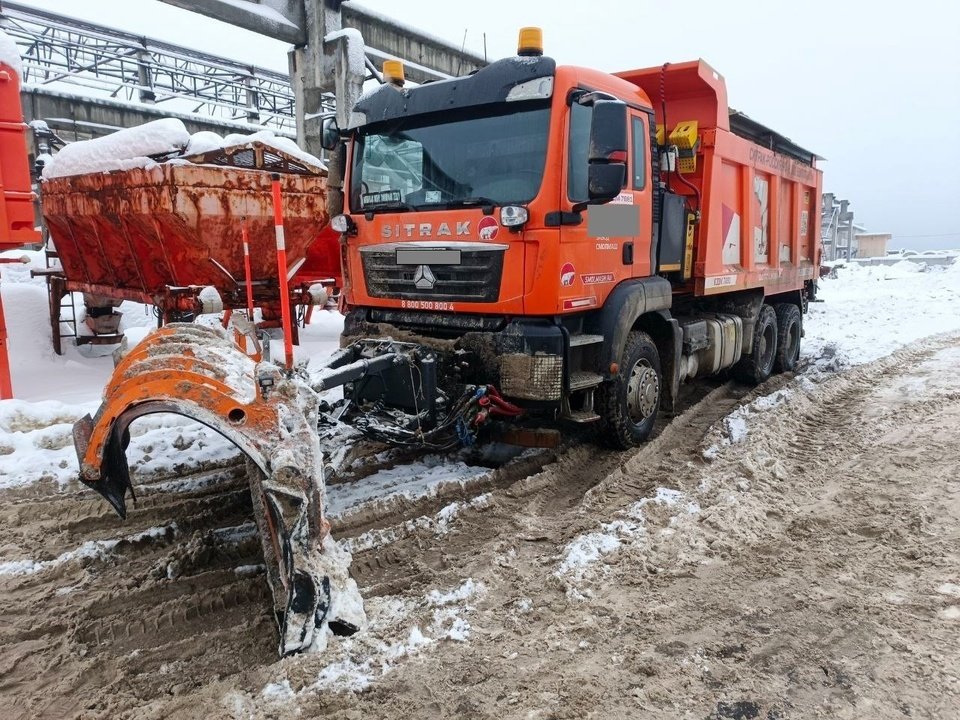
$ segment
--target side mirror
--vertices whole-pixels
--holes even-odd
[[[334,151],[340,142],[340,132],[335,116],[330,116],[323,119],[322,124],[320,144],[322,148],[328,151]]]
[[[620,100],[596,100],[593,107],[588,154],[588,194],[590,201],[603,203],[611,200],[617,196],[624,186],[626,179],[627,141],[627,105]]]
[[[608,202],[618,196],[624,186],[626,178],[626,164],[622,162],[605,164],[591,164],[588,169],[588,195],[591,202],[600,204]]]

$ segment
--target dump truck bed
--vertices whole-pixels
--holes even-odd
[[[680,122],[697,121],[701,140],[696,153],[696,171],[683,176],[700,192],[700,221],[695,230],[692,278],[685,290],[700,296],[762,286],[766,295],[802,288],[804,282],[813,279],[819,264],[818,216],[822,174],[816,167],[817,156],[739,112],[729,110],[723,78],[702,60],[616,74],[643,89],[652,101],[658,125],[665,125],[668,132]],[[694,190],[674,180],[671,191],[693,197]],[[665,100],[667,116],[664,122],[661,100]]]

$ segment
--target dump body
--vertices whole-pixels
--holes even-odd
[[[47,180],[43,188],[43,213],[60,258],[64,273],[73,289],[160,305],[172,288],[215,286],[227,307],[245,306],[242,223],[246,221],[249,229],[252,277],[259,297],[276,296],[277,279],[275,234],[268,172],[183,163],[161,164],[119,172],[87,174]],[[282,175],[286,247],[291,267],[305,259],[309,248],[326,225],[325,178],[305,175]]]
[[[697,121],[700,141],[695,170],[684,177],[700,191],[700,222],[694,229],[693,244],[692,290],[699,296],[762,286],[766,295],[802,288],[805,281],[814,278],[820,254],[817,225],[822,173],[816,169],[816,157],[773,131],[728,108],[724,80],[703,60],[616,74],[641,88],[651,98],[657,124],[664,124],[660,93],[662,87],[667,111],[666,126],[670,128],[682,121]],[[691,199],[694,191],[675,180],[670,189]]]

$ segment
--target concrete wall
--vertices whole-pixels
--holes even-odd
[[[253,132],[263,128],[240,122],[234,122],[177,112],[161,105],[136,104],[103,98],[82,97],[41,88],[32,87],[21,90],[21,99],[25,121],[45,120],[51,128],[68,141],[105,135],[121,128],[133,127],[157,119],[167,117],[177,117],[181,119],[190,133],[206,130],[226,134],[240,132]],[[278,133],[292,137],[294,133]]]

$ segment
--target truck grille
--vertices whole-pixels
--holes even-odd
[[[469,248],[450,243],[445,248],[460,250],[460,265],[431,264],[426,266],[412,265],[397,265],[396,260],[396,248],[403,244],[361,248],[364,276],[368,294],[375,298],[422,299],[441,301],[496,302],[499,297],[506,246],[471,243]],[[425,287],[422,278],[424,272],[420,271],[421,287],[417,286],[418,268],[429,267],[428,275],[433,283],[432,287]]]

